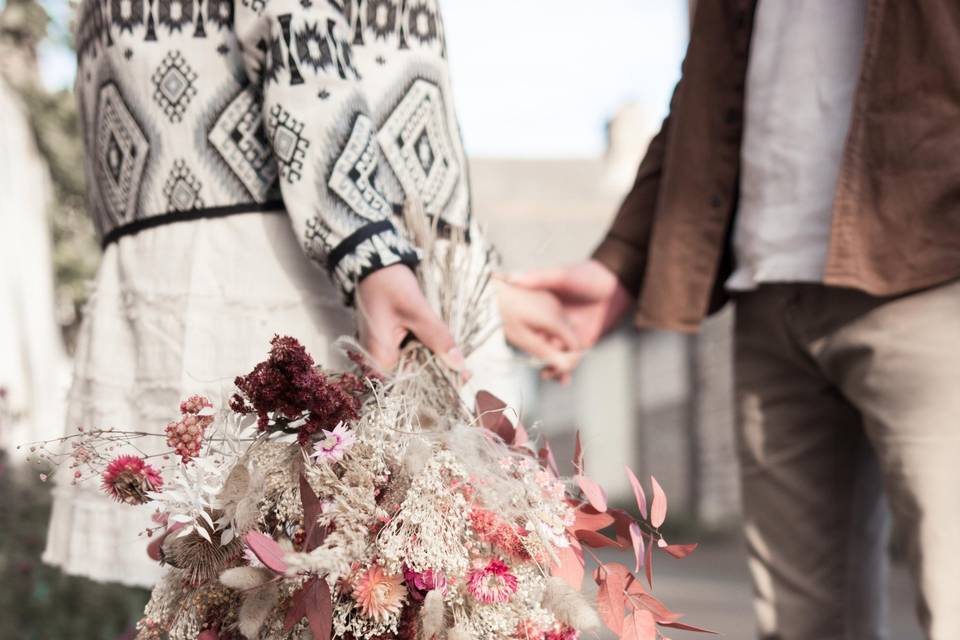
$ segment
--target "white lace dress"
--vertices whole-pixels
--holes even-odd
[[[176,415],[180,399],[199,392],[223,407],[233,392],[233,379],[264,358],[273,334],[289,334],[299,339],[319,363],[336,368],[345,364],[332,345],[339,336],[354,334],[353,316],[344,306],[325,274],[304,256],[286,216],[281,213],[252,213],[161,226],[122,238],[107,247],[79,338],[74,380],[68,401],[68,429],[111,426],[159,433]],[[93,481],[74,488],[67,473],[57,486],[44,560],[71,574],[137,586],[152,586],[163,570],[146,555],[147,538],[138,534],[150,526],[151,506],[133,507],[113,503]],[[474,385],[505,394],[517,386],[503,337],[495,336],[470,359]]]

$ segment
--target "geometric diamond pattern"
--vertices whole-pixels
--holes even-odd
[[[180,122],[188,105],[197,92],[195,84],[198,77],[179,51],[173,50],[168,53],[162,62],[153,73],[152,79],[155,89],[153,96],[171,122]]]
[[[204,204],[200,197],[201,183],[192,173],[183,159],[174,160],[173,169],[164,185],[163,192],[167,199],[169,211],[186,211],[203,208]]]
[[[266,201],[277,180],[278,166],[264,128],[260,98],[253,86],[247,86],[235,96],[218,117],[208,135],[208,140],[227,165],[257,202]]]
[[[109,83],[103,86],[99,94],[95,132],[95,157],[94,170],[98,177],[97,183],[104,207],[117,224],[135,219],[138,195],[150,146],[141,128],[122,99],[115,84]]]
[[[391,215],[393,208],[386,198],[376,187],[376,179],[380,154],[375,136],[375,129],[371,120],[363,115],[358,115],[348,140],[340,156],[335,163],[328,181],[329,188],[339,196],[350,209],[363,218],[370,220],[381,220]]]
[[[400,181],[407,196],[416,196],[422,203],[427,214],[438,216],[445,213],[444,218],[451,222],[451,213],[457,218],[460,212],[443,211],[460,181],[460,169],[447,123],[447,117],[440,88],[434,83],[419,78],[412,86],[379,130],[378,139],[384,155]]]
[[[274,105],[271,109],[268,127],[268,131],[272,139],[273,149],[279,163],[281,176],[291,185],[302,177],[303,161],[306,155],[306,150],[310,144],[308,140],[301,136],[304,124],[291,116],[289,112],[284,109],[279,105]]]

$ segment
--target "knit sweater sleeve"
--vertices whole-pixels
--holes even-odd
[[[349,18],[344,8],[329,0],[245,0],[236,3],[235,29],[243,52],[245,70],[262,103],[265,136],[276,160],[283,201],[308,256],[326,268],[348,304],[352,303],[357,284],[367,275],[393,264],[417,265],[419,253],[400,226],[398,214],[404,205],[403,190],[380,165],[384,162],[368,94],[367,80],[356,63]]]

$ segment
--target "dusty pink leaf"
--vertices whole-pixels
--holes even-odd
[[[314,640],[330,640],[332,633],[332,621],[333,609],[330,589],[325,579],[317,578],[313,582],[307,592],[305,600],[307,620]]]
[[[643,610],[634,610],[631,615],[627,616],[623,621],[623,633],[620,640],[657,640],[657,633],[655,621],[649,611]]]
[[[573,463],[575,470],[577,474],[583,474],[584,470],[583,457],[584,457],[580,435],[578,430],[575,435],[575,449]]]
[[[685,558],[692,554],[693,552],[698,546],[697,544],[688,544],[686,545],[668,545],[663,547],[663,551],[672,556],[679,559]]]
[[[626,591],[629,596],[627,600],[627,606],[631,609],[644,609],[650,611],[657,623],[672,623],[677,621],[683,616],[673,612],[657,598],[645,591],[641,583],[631,575],[626,587]]]
[[[586,530],[599,531],[609,526],[615,522],[615,518],[607,512],[601,512],[589,505],[583,505],[575,511],[575,522],[572,528],[575,530]]]
[[[597,482],[585,475],[579,474],[575,477],[578,485],[589,502],[597,511],[604,512],[607,510],[607,498],[604,490]]]
[[[219,640],[219,634],[214,630],[204,630],[197,636],[197,640]]]
[[[159,536],[150,542],[147,548],[147,554],[150,559],[160,563],[162,547],[167,537],[183,528],[185,525],[181,523],[173,523]]]
[[[717,632],[710,630],[679,622],[663,622],[659,625],[664,627],[687,631],[717,635]]]
[[[625,467],[635,498],[636,502],[642,518],[647,519],[647,503],[645,493],[641,484],[629,466]]]
[[[505,414],[507,406],[503,401],[487,391],[479,391],[476,396],[476,411],[482,426],[494,433],[509,444],[513,444],[515,437],[515,428]]]
[[[617,541],[597,532],[588,530],[576,530],[575,535],[576,539],[587,546],[594,548],[610,548],[623,549],[622,545]]]
[[[643,566],[644,546],[643,535],[639,525],[635,523],[630,523],[629,528],[630,537],[635,556],[635,571],[639,572]]]
[[[581,589],[584,573],[585,573],[584,566],[583,554],[581,550],[571,546],[558,549],[557,554],[560,561],[560,565],[554,564],[551,568],[551,576],[560,577],[572,587],[577,590]]]
[[[665,493],[655,477],[651,476],[653,491],[653,496],[650,514],[650,520],[653,527],[658,528],[663,524],[666,518],[667,510],[667,498]]]
[[[623,631],[623,620],[626,597],[625,587],[627,583],[629,572],[626,567],[617,563],[610,563],[598,567],[593,574],[594,580],[598,586],[597,605],[597,611],[604,623],[615,633],[619,636]]]
[[[276,541],[264,534],[258,531],[251,531],[244,536],[244,541],[262,563],[267,567],[277,573],[284,574],[287,570],[288,566],[284,559],[285,552]]]

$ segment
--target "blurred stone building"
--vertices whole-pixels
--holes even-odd
[[[527,423],[539,420],[562,465],[572,457],[573,435],[579,428],[585,446],[587,472],[609,488],[613,501],[628,501],[631,492],[622,468],[629,464],[640,476],[655,474],[669,495],[673,519],[690,520],[711,527],[722,527],[736,517],[739,503],[732,428],[731,318],[728,309],[709,322],[698,337],[655,331],[637,331],[628,323],[599,345],[583,362],[570,387],[538,382],[531,372],[530,390],[522,408]],[[471,163],[475,205],[504,258],[505,268],[513,270],[568,263],[586,257],[600,240],[630,185],[643,152],[659,125],[659,115],[647,113],[637,106],[626,106],[608,126],[608,149],[605,157],[557,159],[474,158]]]

